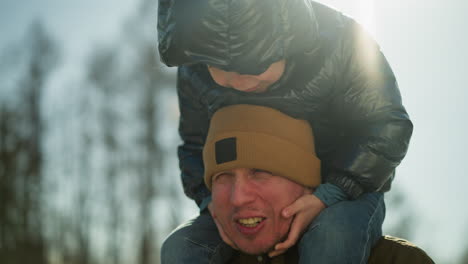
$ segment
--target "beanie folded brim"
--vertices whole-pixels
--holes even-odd
[[[310,187],[317,187],[320,183],[320,160],[314,155],[312,151],[307,151],[302,147],[281,138],[268,134],[253,132],[230,131],[228,132],[220,133],[208,140],[205,145],[203,155],[205,165],[205,183],[211,191],[212,184],[212,177],[221,172],[231,170],[237,168],[255,168],[265,170],[270,172],[274,175],[284,177],[299,184]],[[235,138],[235,159],[228,161],[219,163],[216,158],[217,153],[215,153],[223,150],[215,149],[215,143],[227,138]]]

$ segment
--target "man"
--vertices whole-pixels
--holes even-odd
[[[205,173],[205,182],[208,188],[212,190],[212,208],[210,208],[223,240],[232,246],[250,254],[261,254],[270,252],[278,242],[284,241],[293,218],[284,218],[280,211],[305,195],[309,195],[321,183],[320,162],[316,156],[312,129],[306,121],[292,118],[274,109],[251,105],[235,105],[219,109],[212,118],[203,154]],[[383,207],[379,216],[383,219]],[[350,232],[358,229],[356,225]]]
[[[269,1],[247,0],[160,0],[158,21],[159,49],[162,61],[170,66],[178,66],[178,91],[181,116],[179,129],[183,142],[179,150],[179,156],[184,190],[187,196],[195,200],[202,213],[210,208],[211,194],[203,183],[203,170],[202,150],[206,137],[211,115],[223,106],[242,103],[269,106],[311,123],[317,140],[316,154],[322,161],[321,175],[323,180],[313,194],[302,197],[282,211],[285,217],[294,217],[286,240],[275,246],[272,256],[280,254],[298,242],[299,236],[326,207],[336,214],[335,218],[352,218],[354,211],[336,205],[345,202],[362,199],[360,210],[366,210],[369,215],[374,213],[376,200],[382,200],[381,192],[389,191],[396,167],[405,156],[412,130],[412,124],[403,106],[394,75],[376,43],[355,21],[332,9],[308,0],[273,0]],[[361,263],[362,257],[356,254],[352,263]],[[370,219],[366,219],[358,224],[366,226]]]
[[[221,109],[213,116],[204,149],[205,183],[212,192],[212,204],[213,218],[220,236],[227,244],[220,241],[216,245],[209,236],[191,237],[193,233],[203,234],[202,229],[208,229],[207,234],[214,225],[204,225],[202,219],[209,217],[207,214],[199,216],[192,224],[183,226],[173,233],[163,247],[168,247],[167,242],[177,244],[178,252],[191,251],[194,256],[190,259],[170,259],[167,249],[163,248],[163,262],[200,263],[201,260],[193,257],[202,255],[200,251],[217,251],[214,261],[218,263],[290,263],[311,263],[311,260],[303,261],[301,251],[313,251],[308,242],[308,236],[318,236],[326,247],[339,248],[336,244],[328,244],[326,236],[333,236],[341,232],[346,232],[357,238],[366,234],[368,240],[373,240],[369,236],[381,236],[369,230],[372,226],[353,226],[353,219],[343,219],[338,226],[329,216],[316,220],[301,237],[300,242],[285,254],[270,259],[266,254],[286,238],[292,223],[292,218],[283,217],[282,210],[305,195],[311,195],[320,183],[320,162],[315,155],[313,134],[310,126],[303,120],[297,120],[271,108],[248,105],[236,105]],[[405,261],[416,261],[411,263],[432,263],[425,253],[415,247],[413,251],[403,250],[401,246],[393,254],[391,250],[398,243],[393,243],[381,247],[371,257],[372,263],[410,263]],[[354,249],[345,253],[365,255],[357,244]],[[347,206],[346,203],[360,203],[359,199],[352,202],[343,202],[338,206]],[[326,256],[330,262],[334,262],[335,254]],[[388,262],[400,255],[401,262]],[[375,213],[372,217],[383,218],[383,214]],[[382,201],[377,200],[375,205],[381,205]],[[335,250],[321,251],[326,254]],[[318,260],[322,256],[314,255]],[[176,240],[182,236],[184,240]],[[382,208],[376,211],[384,212]]]

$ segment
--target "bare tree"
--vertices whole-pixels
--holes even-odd
[[[40,22],[35,22],[28,31],[21,48],[27,55],[20,73],[14,91],[16,95],[16,104],[2,102],[0,125],[1,129],[0,151],[2,158],[0,162],[0,183],[2,190],[0,194],[0,258],[2,263],[46,263],[46,246],[43,233],[42,210],[42,174],[43,158],[42,139],[44,130],[41,109],[42,95],[47,79],[57,65],[59,54],[57,46]]]
[[[175,169],[171,175],[167,174],[168,155],[161,142],[166,103],[162,101],[162,94],[175,92],[172,88],[175,82],[175,74],[162,67],[156,54],[155,28],[157,0],[142,0],[140,7],[124,26],[121,37],[111,45],[93,49],[85,66],[87,74],[75,93],[65,99],[67,106],[57,119],[52,118],[45,120],[42,112],[43,92],[47,78],[57,64],[58,58],[57,48],[40,24],[34,25],[28,33],[26,50],[30,53],[24,66],[14,88],[16,99],[0,105],[0,263],[65,263],[70,264],[117,263],[159,263],[159,241],[179,222],[177,206],[171,206],[168,214],[161,205],[163,200],[180,201],[176,189],[179,185],[166,185],[179,174]],[[50,130],[62,132],[53,138],[54,146],[44,151],[44,138],[51,138]],[[1,60],[0,73],[7,68]],[[47,176],[42,175],[46,169]],[[59,204],[62,199],[67,202]],[[25,54],[21,51],[14,54]]]
[[[148,34],[148,32],[154,32],[155,13],[157,2],[152,0],[143,0],[136,15],[129,20],[124,31],[129,46],[139,51],[136,55],[127,79],[132,83],[139,93],[138,100],[137,116],[142,128],[137,139],[137,152],[141,153],[140,160],[135,163],[139,172],[137,189],[139,208],[139,229],[140,237],[138,263],[142,264],[159,263],[159,253],[158,234],[155,225],[155,206],[154,201],[166,194],[163,192],[161,186],[164,181],[163,169],[167,154],[158,142],[162,128],[161,112],[165,110],[161,106],[161,93],[167,87],[173,86],[175,82],[174,75],[164,70],[159,61],[156,51],[154,35]]]
[[[120,164],[119,159],[120,152],[119,143],[116,133],[118,127],[119,117],[116,108],[118,107],[115,103],[115,96],[118,90],[118,79],[115,68],[116,62],[116,55],[113,49],[97,49],[91,56],[89,67],[88,77],[92,84],[98,89],[101,94],[100,111],[100,119],[102,131],[102,138],[104,145],[106,156],[106,164],[105,168],[106,180],[105,184],[106,188],[107,201],[109,202],[108,209],[108,232],[109,236],[108,243],[109,244],[107,257],[110,263],[117,264],[121,262],[119,240],[119,236],[121,225],[120,200],[117,190]]]
[[[92,114],[89,109],[91,108],[91,103],[86,93],[82,93],[79,103],[80,123],[81,124],[78,139],[80,143],[78,173],[80,177],[78,189],[77,206],[77,219],[79,219],[77,230],[78,249],[79,256],[77,259],[77,264],[92,264],[91,247],[90,243],[91,239],[90,232],[90,228],[92,224],[91,213],[92,209],[90,205],[91,201],[91,192],[89,187],[92,183],[91,179],[92,167],[91,169],[92,139],[92,135],[90,131],[90,125],[87,121],[87,117]]]

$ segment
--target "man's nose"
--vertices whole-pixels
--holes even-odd
[[[237,180],[233,186],[232,188],[231,197],[231,201],[232,205],[239,207],[248,204],[253,201],[255,200],[255,196],[253,187],[251,185],[248,181],[244,180]]]

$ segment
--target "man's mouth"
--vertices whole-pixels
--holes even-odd
[[[265,218],[259,217],[253,217],[251,218],[246,218],[238,219],[237,222],[241,225],[245,227],[252,228],[253,228],[260,224]]]

